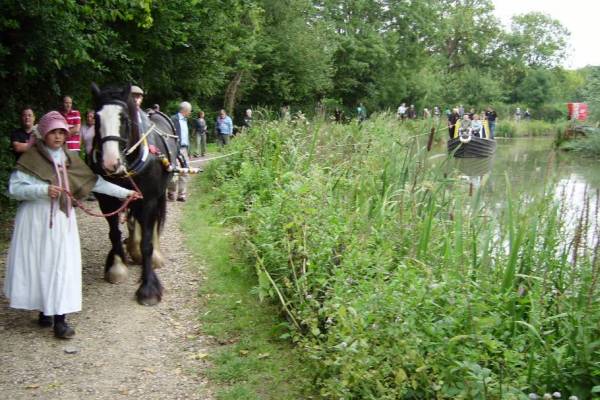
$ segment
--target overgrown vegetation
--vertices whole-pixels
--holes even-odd
[[[469,197],[469,191],[447,171],[445,163],[434,163],[406,126],[384,117],[358,125],[292,124],[265,122],[231,144],[232,156],[213,162],[206,172],[218,192],[218,203],[230,224],[239,228],[235,238],[258,280],[258,296],[278,302],[286,315],[290,338],[299,346],[312,366],[321,397],[335,399],[526,399],[529,392],[559,392],[590,400],[600,389],[600,325],[598,235],[588,235],[599,215],[586,199],[575,228],[564,220],[565,210],[551,188],[551,170],[544,191],[527,197],[512,193],[507,177],[506,205],[496,210],[483,204],[479,190]]]
[[[497,123],[495,133],[496,137],[512,138],[517,137],[553,136],[558,134],[564,132],[568,124],[568,121],[561,121],[549,122],[538,120],[523,120],[518,122],[514,120],[502,120]]]
[[[220,206],[214,204],[213,189],[207,179],[198,179],[184,211],[183,227],[185,232],[187,246],[204,266],[203,273],[207,279],[202,283],[200,295],[204,303],[199,315],[204,333],[211,336],[220,345],[213,354],[200,354],[199,357],[207,357],[213,366],[206,372],[216,386],[216,398],[220,400],[293,400],[310,397],[313,392],[313,385],[308,380],[309,375],[298,350],[292,347],[290,343],[279,338],[287,330],[281,323],[277,309],[259,302],[253,291],[257,283],[256,278],[235,254],[235,242],[228,228],[222,225],[223,215],[219,212]]]

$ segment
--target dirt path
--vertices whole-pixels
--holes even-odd
[[[180,226],[182,202],[168,203],[168,218],[162,240],[162,249],[168,261],[167,266],[158,272],[165,289],[163,301],[156,307],[142,307],[135,302],[134,295],[140,274],[140,266],[131,266],[128,282],[118,285],[111,285],[103,280],[103,262],[109,248],[107,223],[102,219],[89,217],[78,210],[77,214],[82,246],[83,270],[83,311],[68,317],[77,332],[76,338],[67,342],[54,339],[51,328],[39,328],[36,323],[37,313],[10,309],[5,298],[0,295],[0,398],[13,399],[108,399],[131,398],[160,399],[211,399],[212,395],[204,374],[207,367],[205,358],[210,349],[209,339],[200,334],[197,316],[200,311],[197,292],[202,280],[201,266],[193,265],[190,255],[182,244]],[[0,275],[3,280],[6,252],[0,253]],[[96,202],[86,202],[96,207]]]

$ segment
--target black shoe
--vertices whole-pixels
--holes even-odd
[[[183,196],[179,196],[177,199],[177,201],[181,202],[185,202],[186,200],[187,199]]]
[[[44,315],[43,312],[40,312],[38,318],[38,325],[41,327],[47,328],[48,327],[52,327],[53,323],[53,317]]]
[[[74,337],[75,335],[75,330],[69,326],[66,322],[57,322],[54,326],[54,333],[55,337],[62,339],[70,339]]]

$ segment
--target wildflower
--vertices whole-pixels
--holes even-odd
[[[307,300],[311,300],[313,298],[311,294],[307,294],[306,297]]]
[[[543,397],[544,400],[552,400],[552,395],[549,393],[545,393]]]
[[[553,393],[552,396],[552,397],[556,399],[560,399],[561,397],[561,393],[557,391]]]
[[[340,343],[340,347],[345,348],[347,347],[347,343],[344,341]]]
[[[529,399],[532,400],[538,400],[539,398],[537,394],[535,393],[530,393],[528,396]]]
[[[578,397],[573,395],[569,397],[568,400],[578,400]]]

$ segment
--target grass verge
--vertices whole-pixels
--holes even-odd
[[[213,366],[209,372],[209,377],[218,387],[216,394],[218,400],[281,399],[311,398],[306,389],[313,387],[299,351],[289,341],[278,338],[287,332],[277,308],[259,301],[253,290],[256,285],[256,279],[251,270],[236,253],[234,237],[226,227],[222,226],[220,209],[215,205],[209,184],[203,176],[199,176],[191,185],[192,193],[184,211],[183,225],[187,244],[196,259],[201,260],[205,265],[206,280],[200,291],[204,307],[199,313],[205,334],[213,336],[221,345],[211,357]]]

